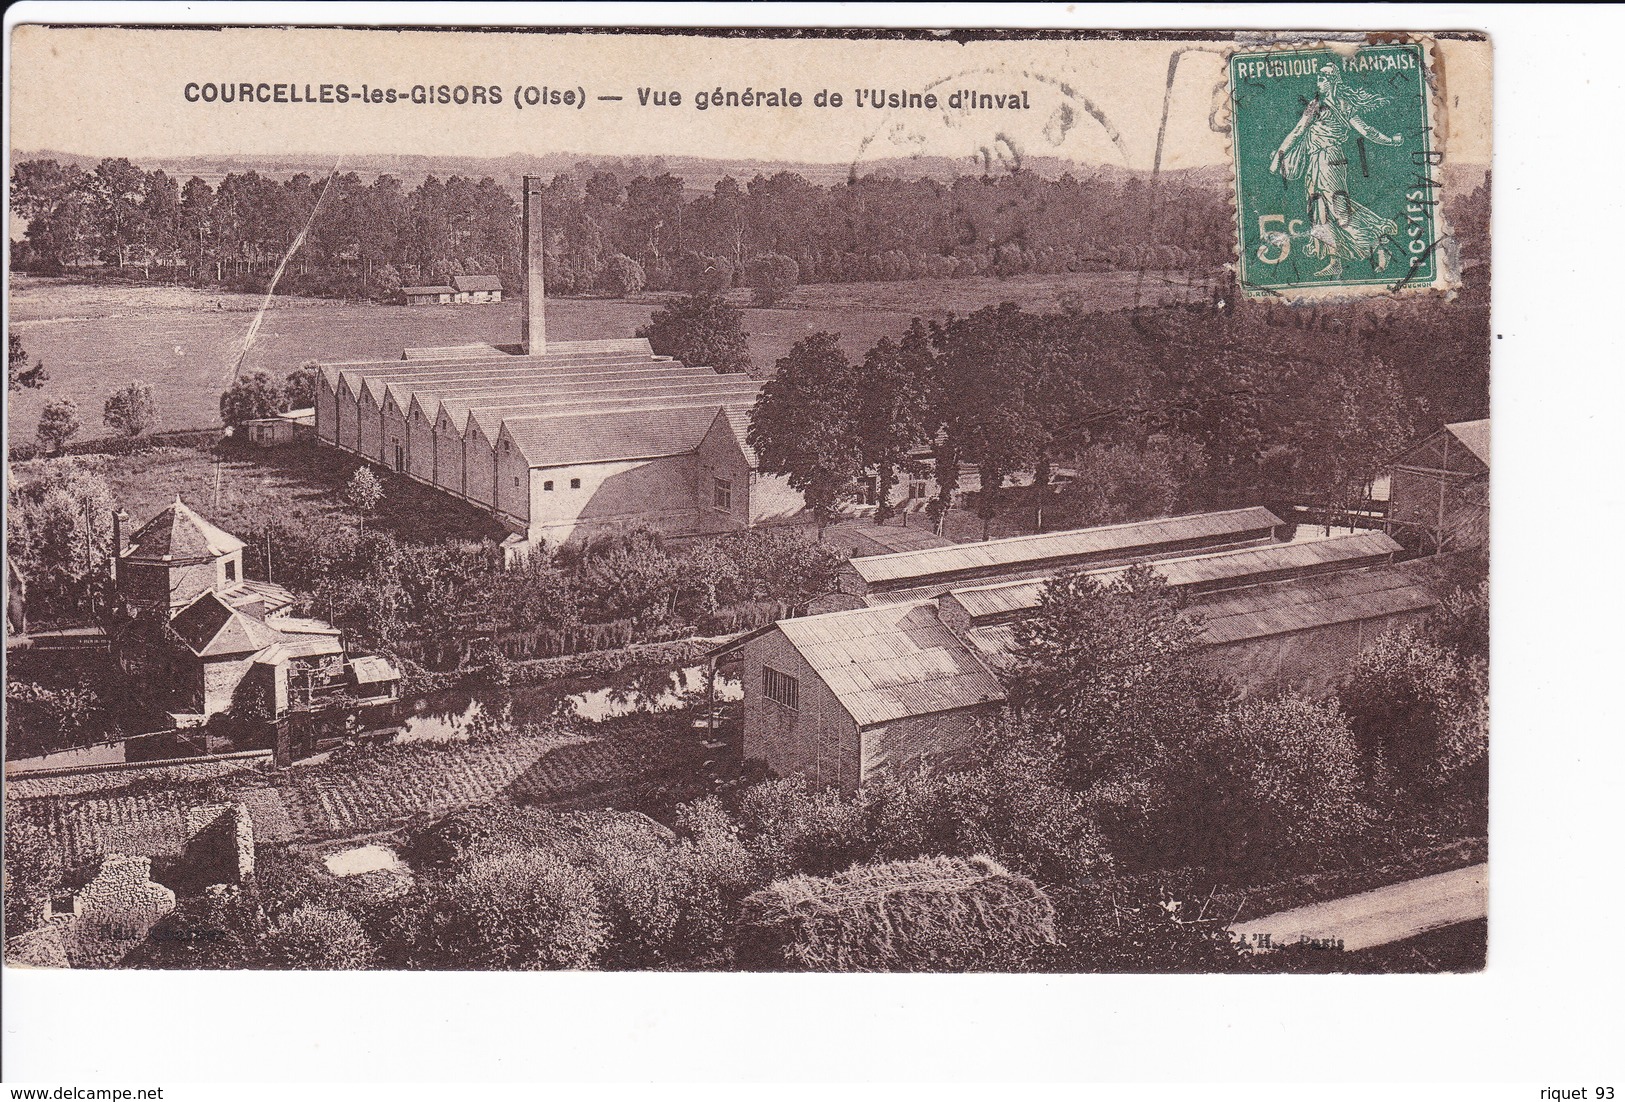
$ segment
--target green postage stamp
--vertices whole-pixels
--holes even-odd
[[[1240,284],[1246,294],[1257,297],[1314,298],[1455,287],[1453,253],[1440,215],[1444,165],[1424,44],[1407,43],[1242,50],[1230,56],[1229,71]]]

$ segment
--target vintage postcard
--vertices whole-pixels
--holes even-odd
[[[5,749],[5,960],[8,968],[928,972],[1437,972],[1482,970],[1487,958],[1491,42],[1466,31],[566,31],[21,25],[10,44]]]

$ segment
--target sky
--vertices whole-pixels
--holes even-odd
[[[19,26],[13,29],[10,148],[144,159],[230,154],[409,154],[474,157],[564,152],[592,156],[662,155],[840,164],[915,154],[963,158],[988,150],[1142,169],[1153,167],[1167,92],[1163,169],[1191,168],[1227,163],[1220,41],[1008,41],[1004,42],[789,40],[674,35],[355,30],[308,28],[156,29]],[[1486,42],[1442,42],[1443,89],[1454,161],[1489,163],[1490,49]],[[1025,110],[876,109],[854,103],[859,88],[899,92],[1026,94]],[[350,103],[203,103],[203,85],[288,84],[290,99],[343,84]],[[499,88],[499,104],[371,103],[360,99],[362,87],[408,93],[415,85]],[[802,107],[696,107],[699,92],[785,90],[802,94]],[[584,106],[514,106],[515,88],[584,91]],[[639,105],[639,90],[682,95],[681,106]],[[814,105],[820,90],[841,93],[842,107]],[[1182,52],[1169,89],[1170,57]]]

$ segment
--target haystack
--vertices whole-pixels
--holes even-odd
[[[857,866],[832,878],[797,876],[776,881],[745,900],[741,920],[741,965],[751,969],[811,971],[985,971],[1008,969],[1029,949],[1056,942],[1054,905],[1032,881],[1010,872],[988,857],[938,858]]]

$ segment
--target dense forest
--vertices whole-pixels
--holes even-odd
[[[938,278],[1112,269],[1169,270],[1216,267],[1231,251],[1229,216],[1223,193],[1193,182],[1124,177],[1047,179],[1026,171],[944,181],[875,175],[821,187],[790,171],[740,182],[725,176],[708,191],[693,191],[673,174],[627,176],[585,163],[553,177],[544,194],[548,288],[564,294],[650,290],[712,290],[749,283],[752,261],[789,259],[801,283]],[[304,238],[278,288],[294,293],[388,296],[404,283],[442,282],[457,273],[496,273],[512,284],[519,272],[519,211],[515,197],[492,177],[429,176],[411,191],[390,174],[367,181],[355,173],[278,180],[252,171],[227,174],[215,187],[196,175],[186,181],[118,159],[105,159],[92,170],[52,160],[21,161],[12,175],[12,211],[27,227],[13,254],[17,268],[47,275],[91,263],[138,269],[151,278],[261,290],[302,233]]]

